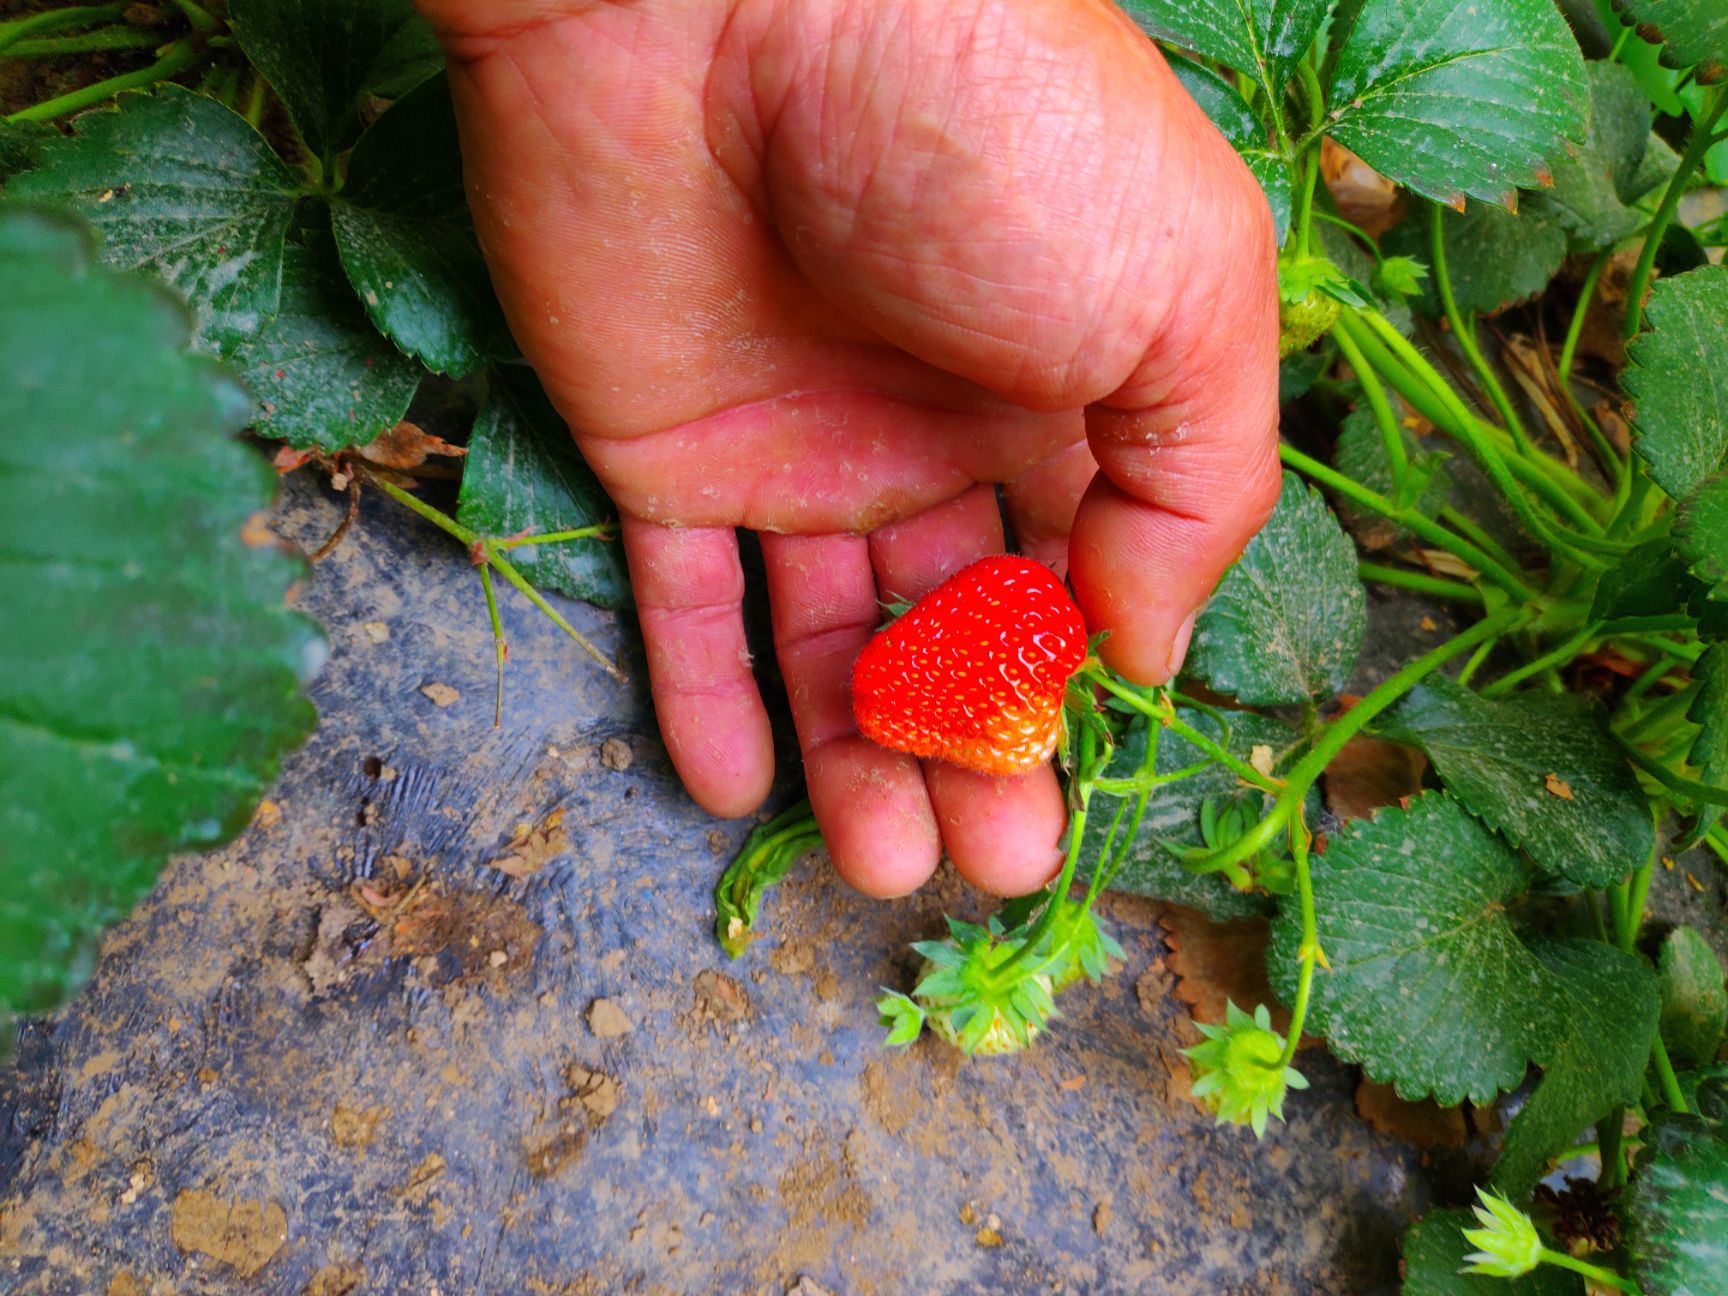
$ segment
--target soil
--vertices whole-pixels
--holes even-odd
[[[1263,1143],[1214,1122],[1189,1099],[1181,1049],[1195,1038],[1185,1007],[1204,941],[1191,921],[1129,897],[1106,903],[1128,961],[1105,985],[1064,995],[1064,1016],[1030,1053],[967,1064],[938,1042],[885,1051],[871,1004],[880,987],[909,983],[907,942],[937,933],[943,909],[975,917],[980,901],[948,871],[913,899],[886,905],[852,895],[813,857],[767,899],[763,939],[732,963],[712,939],[712,882],[753,824],[714,822],[684,796],[667,763],[641,685],[622,689],[588,666],[553,627],[512,597],[502,607],[511,647],[502,728],[491,721],[493,653],[482,597],[464,553],[387,501],[368,496],[356,531],[301,591],[300,604],[327,624],[333,653],[315,691],[323,722],[247,833],[222,852],[174,861],[145,905],[111,934],[90,988],[63,1012],[27,1027],[16,1065],[0,1076],[0,1287],[19,1296],[406,1293],[830,1293],[1368,1293],[1395,1290],[1402,1223],[1437,1197],[1455,1202],[1484,1148],[1418,1150],[1357,1117],[1357,1076],[1316,1048],[1301,1063],[1313,1083]],[[339,519],[341,500],[296,477],[273,525],[294,544],[315,549]],[[643,680],[642,653],[625,619],[566,602],[572,621]],[[1664,902],[1720,912],[1721,895],[1693,893],[1677,871],[1658,881]],[[444,682],[466,700],[443,708],[419,689]],[[1175,957],[1160,919],[1186,933]],[[796,794],[785,777],[770,811]]]

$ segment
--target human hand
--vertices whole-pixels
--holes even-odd
[[[840,875],[867,894],[900,895],[924,882],[945,844],[961,874],[992,892],[1028,892],[1054,873],[1065,812],[1053,770],[999,780],[879,748],[856,733],[849,700],[850,665],[881,619],[877,596],[915,598],[961,565],[1004,546],[993,483],[999,481],[1020,550],[1068,572],[1109,664],[1144,683],[1165,680],[1180,663],[1198,606],[1276,501],[1276,303],[1271,219],[1256,184],[1135,26],[1102,0],[419,0],[447,47],[471,203],[496,288],[516,337],[618,508],[663,737],[691,796],[716,815],[743,815],[761,802],[772,778],[772,737],[745,650],[736,527],[761,531],[776,642],[818,822]]]

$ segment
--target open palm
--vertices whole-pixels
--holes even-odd
[[[885,751],[856,734],[848,692],[850,665],[879,620],[878,596],[916,597],[958,567],[1004,545],[997,482],[1021,550],[1070,571],[1090,627],[1111,630],[1105,656],[1131,677],[1159,681],[1179,663],[1196,608],[1276,499],[1276,310],[1270,219],[1257,187],[1135,27],[1102,0],[422,0],[448,48],[471,197],[491,272],[515,335],[619,509],[662,734],[695,800],[719,815],[745,814],[764,798],[772,775],[771,737],[744,643],[736,527],[762,532],[774,628],[817,817],[841,875],[870,894],[901,894],[927,878],[943,846],[974,883],[1009,894],[1039,886],[1055,868],[1064,811],[1052,771],[999,780]]]

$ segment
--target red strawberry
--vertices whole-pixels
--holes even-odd
[[[929,593],[870,641],[858,658],[853,672],[854,712],[861,732],[881,745],[995,775],[1021,775],[1048,760],[1058,744],[1065,685],[1087,655],[1086,625],[1064,586],[1047,567],[1017,556],[994,556],[970,564]]]

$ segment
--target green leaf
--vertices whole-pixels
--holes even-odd
[[[264,458],[232,438],[247,414],[245,394],[208,361],[188,355],[189,315],[152,283],[94,266],[94,241],[70,216],[0,206],[0,602],[15,633],[0,635],[0,1014],[46,1012],[78,987],[93,966],[99,934],[141,897],[170,853],[212,847],[242,828],[284,754],[307,736],[316,718],[301,689],[324,653],[315,623],[284,608],[284,596],[304,565],[271,545],[248,546],[241,529],[270,502],[276,478]]]
[[[39,165],[43,145],[60,137],[60,133],[48,124],[32,121],[9,122],[0,118],[0,184],[17,173]]]
[[[1660,1031],[1674,1061],[1680,1065],[1704,1065],[1714,1060],[1728,1024],[1728,990],[1722,966],[1706,939],[1693,927],[1681,925],[1671,931],[1662,946],[1659,966],[1662,996]]]
[[[1588,95],[1581,55],[1567,25],[1550,0],[1365,0],[1344,34],[1328,91],[1328,132],[1381,173],[1431,199],[1456,207],[1468,196],[1511,207],[1517,187],[1547,183],[1552,160],[1585,132]]]
[[[1617,1106],[1638,1100],[1660,1010],[1658,979],[1642,958],[1593,940],[1543,940],[1531,946],[1547,974],[1538,1008],[1559,1032],[1551,1050],[1536,1059],[1544,1065],[1543,1076],[1509,1126],[1490,1182],[1508,1195],[1522,1196],[1543,1176],[1549,1158],[1572,1144],[1580,1133]]]
[[[1687,712],[1687,719],[1700,727],[1688,755],[1688,762],[1697,770],[1702,781],[1716,785],[1728,782],[1728,645],[1716,643],[1709,646],[1693,668],[1693,677],[1700,687]]]
[[[348,182],[332,208],[332,220],[345,271],[379,330],[436,372],[460,378],[488,359],[510,356],[513,349],[480,252],[464,195],[455,121],[444,77],[427,80],[396,103],[369,128],[351,153]]]
[[[1657,1123],[1638,1158],[1635,1172],[1621,1202],[1627,1250],[1632,1259],[1632,1274],[1645,1296],[1728,1296],[1728,1124],[1718,1117],[1671,1115]]]
[[[1337,694],[1354,667],[1366,625],[1365,594],[1356,573],[1356,550],[1318,493],[1287,472],[1274,514],[1221,581],[1198,620],[1188,668],[1217,690],[1254,705],[1295,703]]]
[[[41,168],[13,178],[7,196],[67,207],[88,219],[102,233],[102,261],[118,269],[146,268],[185,297],[196,317],[195,341],[200,349],[225,353],[259,329],[277,310],[285,235],[294,206],[297,183],[265,141],[245,120],[214,100],[168,84],[152,94],[124,94],[113,109],[90,112],[76,119],[76,137],[61,137],[43,146]]]
[[[1591,704],[1576,696],[1529,691],[1489,700],[1445,677],[1433,677],[1412,691],[1380,729],[1388,736],[1424,748],[1446,786],[1465,806],[1526,851],[1539,868],[1587,887],[1603,887],[1623,878],[1649,860],[1655,837],[1648,804],[1626,760],[1605,733]]]
[[[1672,535],[1664,533],[1646,541],[1615,561],[1600,578],[1589,616],[1591,621],[1640,616],[1662,616],[1685,611],[1692,595],[1698,588],[1686,570],[1686,562],[1675,552]]]
[[[1277,242],[1281,244],[1288,232],[1292,207],[1292,184],[1289,167],[1278,153],[1267,146],[1267,131],[1254,112],[1232,86],[1206,68],[1188,59],[1172,56],[1168,61],[1173,72],[1245,162],[1266,196],[1273,215]]]
[[[1462,1236],[1462,1230],[1478,1226],[1475,1218],[1469,1209],[1431,1211],[1409,1225],[1404,1238],[1402,1296],[1582,1296],[1584,1289],[1582,1277],[1551,1266],[1541,1266],[1522,1277],[1511,1281],[1494,1277],[1461,1273],[1468,1255],[1476,1249]]]
[[[1675,547],[1693,576],[1708,587],[1707,598],[1719,602],[1728,601],[1728,472],[1708,479],[1680,506],[1674,528]]]
[[[1219,804],[1241,796],[1259,815],[1271,806],[1272,798],[1243,787],[1236,775],[1221,765],[1213,764],[1192,777],[1154,789],[1138,833],[1129,847],[1111,888],[1184,905],[1222,921],[1266,913],[1266,898],[1238,890],[1219,874],[1197,874],[1185,868],[1177,850],[1202,846],[1201,808],[1209,799]],[[1267,745],[1275,755],[1289,751],[1296,734],[1278,721],[1247,712],[1228,712],[1229,732],[1227,741],[1220,721],[1203,711],[1179,708],[1179,718],[1247,761],[1256,745]],[[1136,774],[1146,751],[1150,722],[1137,715],[1117,745],[1104,777],[1124,780]],[[1098,861],[1118,804],[1113,796],[1094,796],[1085,829],[1081,855],[1083,861]],[[1166,775],[1207,760],[1206,755],[1174,733],[1161,732],[1154,772]],[[1126,831],[1133,808],[1129,802],[1120,831]]]
[[[1278,97],[1328,17],[1337,0],[1124,0],[1123,8],[1152,36],[1222,63],[1255,79]]]
[[[753,830],[732,862],[723,873],[715,889],[717,937],[730,958],[739,958],[758,935],[756,924],[766,891],[783,880],[800,858],[822,847],[823,841],[807,799]]]
[[[1645,311],[1647,331],[1630,343],[1622,385],[1634,403],[1635,446],[1656,482],[1674,499],[1685,499],[1721,468],[1728,448],[1728,268],[1712,266],[1656,282]]]
[[[1564,262],[1568,237],[1558,223],[1537,204],[1515,214],[1490,204],[1472,204],[1463,212],[1443,211],[1442,230],[1449,277],[1460,312],[1489,315],[1543,293]],[[1381,245],[1386,252],[1411,256],[1425,264],[1432,262],[1428,210],[1424,205],[1384,237]],[[1429,318],[1439,318],[1443,311],[1435,279],[1430,275],[1412,301]]]
[[[1629,205],[1656,183],[1654,173],[1646,174],[1642,169],[1651,136],[1652,108],[1632,71],[1618,62],[1604,60],[1587,64],[1591,109],[1590,124],[1582,145],[1574,154],[1555,158],[1552,189],[1536,198],[1535,206],[1551,213],[1568,232],[1573,252],[1601,251],[1637,231],[1646,218]]]
[[[1319,943],[1330,966],[1314,974],[1308,1029],[1326,1037],[1334,1053],[1412,1101],[1431,1096],[1447,1107],[1467,1099],[1481,1104],[1519,1083],[1531,1058],[1548,1050],[1555,1025],[1545,1014],[1543,967],[1517,937],[1505,909],[1526,887],[1525,869],[1508,848],[1445,793],[1427,793],[1410,802],[1409,809],[1387,808],[1368,820],[1353,820],[1311,864]],[[1297,905],[1286,904],[1275,919],[1268,965],[1275,991],[1288,1003],[1294,995],[1302,925]]]
[[[329,249],[288,245],[285,252],[282,292],[277,315],[257,335],[238,346],[234,358],[256,401],[253,424],[260,434],[282,438],[295,447],[332,451],[369,443],[403,417],[423,374],[419,365],[403,355],[372,328]]]
[[[1728,10],[1717,0],[1616,0],[1616,6],[1638,26],[1639,35],[1650,41],[1662,43],[1661,60],[1667,66],[1681,68],[1699,64],[1698,81],[1719,81],[1728,73]]]
[[[1391,461],[1375,413],[1365,400],[1343,418],[1335,452],[1335,466],[1354,481],[1390,499],[1397,494]],[[1423,515],[1434,516],[1445,505],[1454,484],[1441,452],[1424,451],[1410,431],[1401,425],[1399,430],[1412,470],[1428,472],[1428,479],[1415,500],[1415,506]],[[1340,497],[1339,510],[1365,548],[1384,548],[1392,545],[1408,534],[1405,529],[1383,516]]]
[[[421,81],[436,72],[441,64],[429,25],[415,12],[410,0],[231,0],[230,11],[234,35],[245,55],[278,93],[312,155],[327,161],[358,134],[364,95],[383,82],[400,91],[410,88],[416,67]],[[418,51],[419,57],[403,58],[409,51]]]
[[[570,432],[529,370],[512,366],[494,371],[471,437],[458,498],[457,520],[486,536],[505,537],[523,532],[550,533],[590,526],[616,516],[612,504],[578,452]],[[598,537],[513,548],[509,559],[533,583],[610,609],[629,602],[628,578],[619,542]]]

